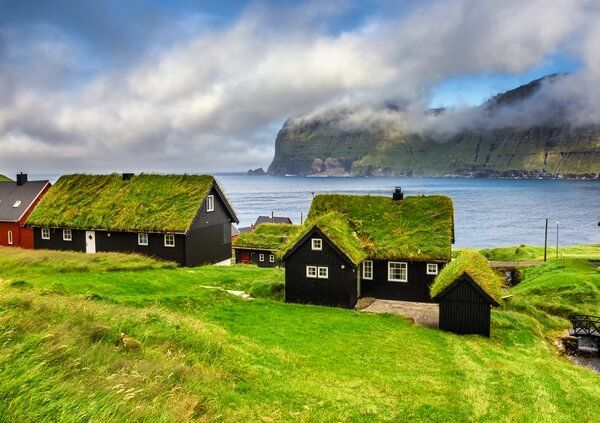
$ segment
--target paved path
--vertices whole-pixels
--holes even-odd
[[[424,326],[432,328],[438,328],[439,322],[439,306],[436,304],[399,301],[390,300],[376,299],[374,302],[361,311],[376,313],[389,313],[396,314],[411,318],[418,324]]]

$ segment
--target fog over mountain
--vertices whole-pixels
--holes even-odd
[[[167,9],[163,2],[132,2],[122,10],[69,1],[25,2],[2,2],[0,21],[0,170],[10,174],[18,170],[34,172],[117,170],[205,171],[240,170],[267,164],[273,156],[273,142],[282,123],[289,117],[324,115],[332,110],[351,110],[340,124],[359,127],[385,121],[404,132],[458,133],[466,128],[536,125],[556,115],[578,128],[598,124],[600,94],[600,3],[590,0],[469,1],[461,0],[378,2],[358,13],[358,1],[308,2],[291,7],[268,1],[247,3],[225,13],[195,9]],[[523,103],[500,108],[490,120],[485,109],[455,105],[438,115],[429,110],[438,84],[453,78],[483,75],[518,76],[540,69],[562,72],[562,61],[575,62],[571,73],[543,86]]]

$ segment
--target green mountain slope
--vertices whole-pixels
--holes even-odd
[[[11,179],[1,174],[0,175],[0,182],[7,181],[11,181]]]
[[[589,178],[593,179],[600,178],[600,127],[582,127],[574,128],[564,123],[548,126],[538,126],[525,129],[518,127],[503,127],[499,129],[473,129],[450,136],[433,138],[423,134],[409,134],[398,131],[391,124],[345,129],[341,123],[346,116],[344,112],[339,115],[301,119],[289,119],[277,135],[274,159],[268,170],[270,174],[329,175],[374,175],[378,176],[411,175],[437,176],[442,175],[481,176],[503,176]],[[480,107],[493,115],[495,108],[513,104],[529,97],[539,88],[541,79],[499,95]]]

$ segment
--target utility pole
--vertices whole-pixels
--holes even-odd
[[[556,223],[556,259],[558,259],[559,255],[559,227],[560,223],[558,220]]]
[[[545,232],[544,251],[544,262],[548,261],[547,260],[547,251],[548,233],[548,224],[549,220],[547,217],[545,220]]]

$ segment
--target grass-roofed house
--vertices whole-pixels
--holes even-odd
[[[489,337],[490,333],[491,307],[500,305],[502,301],[501,292],[502,278],[491,269],[485,257],[476,251],[467,250],[463,252],[440,272],[431,288],[431,297],[439,303],[439,329],[460,334],[477,334]]]
[[[298,233],[289,238],[278,254],[285,263],[286,281],[286,301],[336,306],[352,308],[359,297],[366,296],[387,299],[423,302],[433,302],[428,290],[436,275],[451,258],[451,248],[454,238],[453,200],[444,196],[410,196],[405,198],[398,188],[392,197],[356,195],[317,195],[313,201],[306,223]]]
[[[299,228],[299,226],[290,224],[262,223],[253,232],[241,233],[233,243],[235,259],[236,263],[251,264],[255,264],[261,267],[274,267],[282,264],[276,257],[277,252],[286,241],[288,237],[294,234]]]
[[[236,215],[213,176],[207,175],[190,175],[126,174],[94,175],[77,174],[62,176],[51,189],[28,219],[27,225],[34,228],[35,249],[72,250],[90,253],[101,252],[135,252],[168,260],[187,266],[214,263],[226,263],[231,261],[231,222],[238,222]]]

